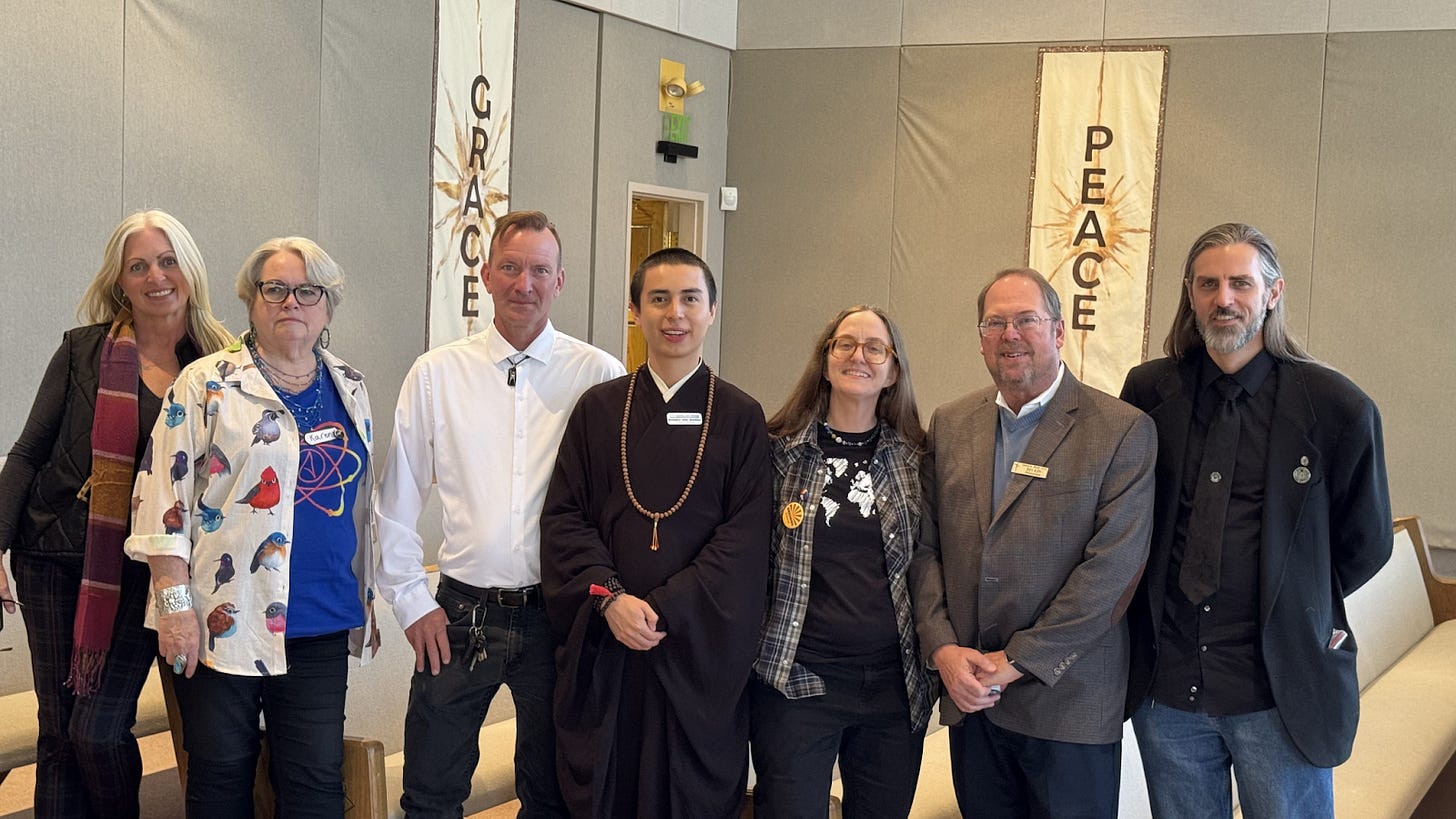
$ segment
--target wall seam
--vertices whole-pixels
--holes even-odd
[[[600,183],[602,103],[603,91],[603,56],[605,32],[605,15],[598,11],[596,53],[596,75],[594,107],[592,168],[591,179],[591,200],[593,204],[590,229],[588,291],[586,338],[592,343],[601,346],[596,336],[596,310],[598,275],[597,261],[600,214],[600,204],[599,195]]]
[[[315,193],[314,236],[319,238],[323,228],[322,219],[324,208],[322,169],[322,160],[324,132],[324,120],[325,34],[324,30],[325,6],[329,0],[320,0],[318,8],[319,13],[318,24],[318,62],[317,66],[318,86],[316,105]]]
[[[128,27],[127,0],[120,2],[122,20],[121,53],[121,116],[119,142],[120,147],[119,168],[120,173],[119,188],[120,201],[116,212],[125,213],[127,209],[126,139],[127,133],[127,85],[128,73],[126,40]]]
[[[1318,273],[1316,258],[1318,246],[1320,202],[1320,190],[1323,168],[1323,131],[1326,103],[1329,86],[1329,53],[1330,33],[1329,29],[1330,13],[1328,3],[1326,30],[1321,40],[1322,50],[1319,106],[1316,127],[1316,139],[1315,176],[1312,199],[1311,228],[1309,254],[1309,285],[1305,309],[1305,338],[1308,349],[1315,349],[1313,334],[1314,324],[1312,319],[1315,290]]]
[[[899,175],[898,170],[901,150],[900,139],[902,128],[903,85],[904,65],[908,46],[905,42],[905,6],[909,0],[902,0],[900,12],[900,43],[896,50],[896,80],[894,138],[892,153],[890,215],[888,222],[889,236],[889,250],[888,279],[886,284],[884,309],[896,312],[895,303],[896,265],[897,253],[896,229]]]

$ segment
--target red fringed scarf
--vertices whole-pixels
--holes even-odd
[[[92,434],[92,474],[78,495],[84,499],[89,488],[89,509],[83,573],[74,625],[71,670],[67,682],[79,698],[96,692],[113,634],[125,556],[122,548],[128,532],[139,417],[137,393],[139,364],[135,335],[129,311],[123,310],[115,319],[102,346]]]

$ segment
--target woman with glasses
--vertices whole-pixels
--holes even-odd
[[[295,237],[267,241],[246,260],[237,277],[237,293],[248,307],[250,329],[240,341],[183,369],[152,434],[149,466],[137,477],[133,533],[126,543],[127,553],[150,564],[159,651],[174,674],[188,760],[186,799],[188,816],[212,819],[252,815],[254,770],[260,746],[259,712],[265,717],[270,745],[270,770],[279,816],[340,817],[344,810],[342,775],[344,705],[349,653],[368,658],[376,641],[372,605],[373,554],[369,533],[371,422],[369,402],[360,373],[329,352],[329,323],[343,296],[344,276],[337,264],[312,241]]]
[[[919,660],[906,577],[920,518],[919,468],[925,436],[914,397],[903,340],[894,322],[879,308],[860,305],[844,310],[818,335],[806,368],[784,407],[768,423],[773,445],[777,507],[768,606],[755,667],[751,714],[751,749],[757,780],[754,790],[755,817],[824,817],[836,759],[843,776],[844,817],[905,817],[911,809],[932,702],[926,673]]]
[[[144,444],[179,368],[230,343],[232,337],[211,314],[204,261],[187,229],[164,211],[132,213],[116,227],[105,247],[102,264],[81,299],[78,314],[90,324],[67,331],[44,376],[29,417],[0,474],[0,549],[10,550],[15,590],[0,567],[0,605],[11,614],[22,601],[40,719],[34,804],[37,817],[138,817],[141,759],[133,732],[139,696],[157,652],[155,634],[143,626],[149,574],[122,555],[137,463],[145,470]]]

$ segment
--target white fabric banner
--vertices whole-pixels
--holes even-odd
[[[479,279],[496,218],[508,211],[515,53],[516,0],[436,0],[435,75],[432,121],[430,218],[431,232],[427,289],[427,335],[430,348],[484,329],[493,317],[492,304]]]
[[[1117,395],[1128,370],[1146,356],[1151,269],[1168,52],[1164,46],[1113,48],[1083,47],[1042,49],[1039,53],[1036,142],[1028,224],[1028,265],[1044,274],[1060,293],[1067,340],[1061,354],[1070,371],[1085,383]]]

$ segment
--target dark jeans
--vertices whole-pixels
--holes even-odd
[[[925,731],[912,731],[901,663],[897,661],[873,666],[819,665],[812,669],[827,685],[824,695],[791,700],[775,689],[756,680],[752,684],[750,748],[757,778],[753,793],[755,817],[826,817],[834,762],[838,759],[843,783],[843,816],[847,819],[886,819],[909,815],[921,766]]]
[[[1101,818],[1114,819],[1118,814],[1121,767],[1121,741],[1105,744],[1081,744],[1042,739],[1008,731],[993,724],[982,711],[968,715],[961,725],[948,729],[953,787],[963,816],[1051,819]]]
[[[270,753],[269,774],[275,793],[276,817],[343,817],[344,795],[342,779],[344,714],[348,667],[348,633],[343,631],[328,635],[286,639],[287,674],[269,676],[245,676],[220,673],[200,665],[192,679],[176,678],[176,691],[188,760],[186,803],[190,819],[229,819],[253,816],[253,787],[260,744],[259,713],[266,721]]]
[[[74,623],[83,563],[81,556],[58,556],[12,551],[13,592],[22,603],[38,704],[37,772],[34,801],[36,817],[135,817],[139,815],[139,789],[143,766],[133,730],[136,720],[137,702],[152,663],[157,659],[156,633],[142,626],[150,574],[146,564],[128,560],[124,565],[116,624],[97,693],[78,699],[65,683],[70,671]]]
[[[516,713],[515,791],[522,804],[520,819],[567,816],[557,780],[552,700],[555,677],[553,641],[539,589],[527,606],[503,606],[491,600],[477,608],[477,600],[442,582],[436,598],[448,617],[451,658],[436,677],[427,669],[413,675],[405,724],[402,808],[409,817],[460,817],[479,758],[479,733],[492,700],[502,684],[509,686]],[[484,620],[488,654],[469,671],[468,636],[473,618]]]

